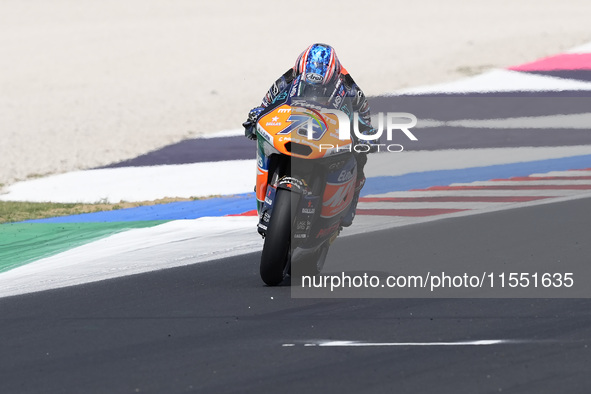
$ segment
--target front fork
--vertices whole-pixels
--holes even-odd
[[[277,155],[265,156],[260,140],[257,152],[257,183],[256,187],[257,197],[257,206],[259,221],[257,228],[258,232],[264,237],[267,232],[273,210],[273,204],[277,189],[281,188],[291,191],[292,198],[299,198],[296,211],[290,213],[294,219],[294,226],[292,230],[292,240],[304,240],[308,238],[316,216],[320,214],[321,206],[321,196],[323,192],[323,179],[317,176],[313,177],[312,184],[309,184],[309,177],[298,176],[291,173],[291,158],[283,155]]]

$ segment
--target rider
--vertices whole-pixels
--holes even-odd
[[[250,139],[256,139],[255,126],[258,118],[263,110],[271,104],[277,96],[289,89],[292,82],[300,76],[301,81],[317,91],[322,91],[327,98],[333,95],[343,86],[346,96],[351,98],[353,109],[359,116],[359,131],[363,134],[367,135],[372,133],[369,104],[363,92],[337,58],[335,50],[329,45],[317,43],[308,47],[298,58],[294,66],[282,75],[271,87],[263,99],[261,105],[252,109],[249,113],[247,121],[243,123],[245,130],[245,136]],[[352,224],[360,192],[365,182],[365,177],[363,169],[367,161],[366,153],[359,153],[355,152],[358,170],[354,198],[349,211],[343,220],[342,225],[346,227]],[[330,87],[334,87],[334,91],[327,91]],[[363,143],[367,141],[357,141]]]

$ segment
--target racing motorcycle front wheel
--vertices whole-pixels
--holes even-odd
[[[282,282],[290,269],[290,252],[292,228],[294,218],[292,214],[297,209],[298,199],[293,193],[285,189],[278,188],[273,203],[274,206],[265,239],[261,257],[260,268],[260,276],[265,283],[270,286],[276,286]]]

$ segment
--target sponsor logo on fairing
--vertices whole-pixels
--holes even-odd
[[[283,124],[277,120],[279,120],[279,117],[275,116],[276,117],[273,117],[271,122],[267,122],[266,125],[267,126],[280,126]]]
[[[349,180],[353,177],[353,173],[352,171],[342,170],[338,178],[338,182],[345,182]]]
[[[285,100],[286,99],[288,94],[287,92],[283,92],[274,98],[273,103]]]

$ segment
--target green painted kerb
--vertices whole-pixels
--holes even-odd
[[[0,272],[4,272],[39,259],[44,258],[113,234],[131,229],[151,227],[168,221],[157,221],[117,222],[91,223],[9,223],[0,225]]]

